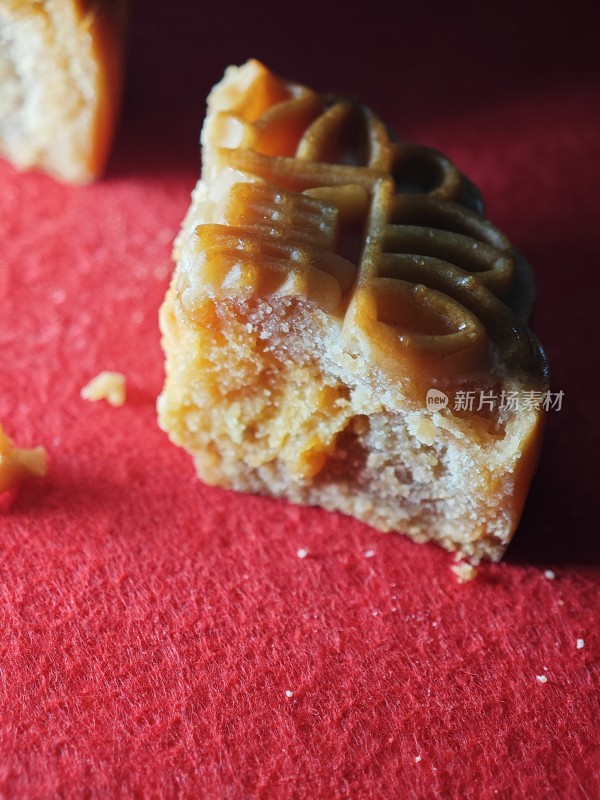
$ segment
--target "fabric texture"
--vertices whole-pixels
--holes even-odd
[[[569,16],[535,0],[503,5],[496,13],[486,4],[417,4],[390,11],[390,4],[304,4],[301,12],[281,4],[219,4],[200,12],[197,2],[148,3],[132,9],[129,48],[129,82],[123,118],[106,179],[90,188],[65,187],[38,173],[22,175],[0,162],[0,421],[20,446],[46,445],[50,474],[0,498],[0,798],[596,798],[600,796],[599,672],[600,549],[594,499],[598,484],[598,188],[600,184],[599,63],[591,3],[570,3]],[[255,56],[287,78],[361,96],[404,138],[440,148],[482,189],[490,216],[534,265],[539,287],[534,329],[549,352],[553,391],[564,391],[563,410],[550,412],[544,452],[520,529],[502,564],[479,566],[475,581],[458,583],[449,553],[374,530],[343,516],[254,496],[240,496],[200,484],[189,459],[156,426],[155,401],[164,377],[156,314],[171,276],[170,247],[199,171],[198,137],[207,92],[229,63]],[[129,398],[121,409],[80,399],[80,389],[102,369],[125,373]]]

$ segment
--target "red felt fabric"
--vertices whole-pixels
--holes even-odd
[[[599,61],[592,2],[555,6],[533,0],[493,7],[489,4],[325,4],[285,5],[166,3],[148,1],[133,8],[130,33],[129,83],[124,115],[106,179],[91,188],[66,188],[39,174],[22,175],[0,162],[0,420],[20,445],[46,444],[51,462],[49,477],[2,499],[0,514],[0,796],[8,798],[596,798],[600,796],[599,667],[600,550],[594,497],[597,490],[598,312]],[[502,565],[480,567],[477,580],[460,586],[450,570],[452,557],[434,546],[419,546],[338,515],[205,487],[196,480],[189,458],[157,428],[154,405],[164,375],[156,315],[170,276],[170,243],[186,208],[199,168],[197,141],[206,93],[225,68],[254,54],[285,75],[317,86],[359,94],[405,137],[441,148],[482,188],[490,215],[527,255],[537,271],[539,290],[535,326],[551,360],[553,391],[565,391],[563,411],[551,413],[542,461],[518,536]],[[125,372],[130,398],[121,409],[81,401],[78,391],[93,376],[106,368]]]

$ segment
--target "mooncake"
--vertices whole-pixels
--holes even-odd
[[[527,326],[535,292],[531,270],[504,235],[486,219],[480,193],[449,159],[431,148],[399,141],[367,107],[347,97],[319,93],[277,77],[253,59],[240,67],[230,67],[210,95],[202,136],[203,171],[174,248],[176,268],[160,314],[167,377],[158,403],[159,423],[173,441],[190,452],[201,480],[231,490],[264,494],[347,514],[383,531],[399,531],[420,542],[431,540],[472,560],[500,559],[517,526],[540,451],[548,390],[545,353]]]
[[[63,182],[86,184],[99,177],[104,169],[111,145],[120,103],[122,78],[122,35],[124,23],[124,0],[2,0],[0,6],[0,154],[20,169],[40,168]]]

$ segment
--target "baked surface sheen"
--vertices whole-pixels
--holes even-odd
[[[543,429],[543,410],[534,406],[519,409],[499,403],[499,397],[548,389],[544,355],[526,324],[533,300],[533,281],[528,267],[501,232],[484,218],[480,194],[446,157],[428,148],[395,141],[379,119],[357,102],[316,92],[278,79],[256,60],[230,69],[210,94],[203,134],[203,172],[175,247],[177,267],[160,315],[167,377],[159,403],[159,421],[173,441],[189,450],[203,481],[242,491],[261,492],[348,513],[380,529],[401,531],[420,541],[433,540],[472,559],[501,557],[518,523],[536,462]],[[457,399],[469,392],[497,397],[497,403],[465,408]],[[426,395],[433,388],[449,397],[446,407],[427,408]]]

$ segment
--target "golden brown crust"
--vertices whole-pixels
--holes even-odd
[[[93,44],[93,56],[99,65],[97,89],[97,104],[93,126],[93,139],[89,150],[86,171],[94,179],[101,176],[108,160],[121,106],[124,77],[124,34],[127,10],[127,0],[87,0],[85,12],[91,16],[90,30]]]
[[[320,96],[302,86],[278,80],[260,63],[251,61],[213,91],[209,103],[211,109],[203,135],[206,179],[230,169],[248,176],[249,183],[233,186],[198,234],[210,262],[200,268],[216,294],[219,281],[226,281],[226,292],[257,296],[290,284],[291,251],[296,292],[308,294],[328,312],[344,317],[344,336],[366,337],[374,348],[373,356],[394,373],[412,373],[415,392],[422,392],[423,386],[483,375],[497,368],[544,382],[545,361],[538,344],[505,298],[521,310],[529,301],[511,293],[517,283],[517,258],[507,238],[480,214],[482,205],[474,187],[445,156],[429,148],[392,140],[383,124],[365,106],[333,96]],[[228,278],[232,258],[243,261],[241,282],[233,283]],[[344,241],[344,228],[362,232],[350,253]],[[327,218],[327,237],[315,236],[322,217]]]
[[[512,480],[510,490],[505,493],[504,503],[506,516],[512,521],[508,536],[508,542],[512,539],[521,518],[531,483],[537,469],[543,443],[546,425],[546,415],[543,410],[538,410],[530,429],[520,445],[520,457],[516,462],[512,474]]]

